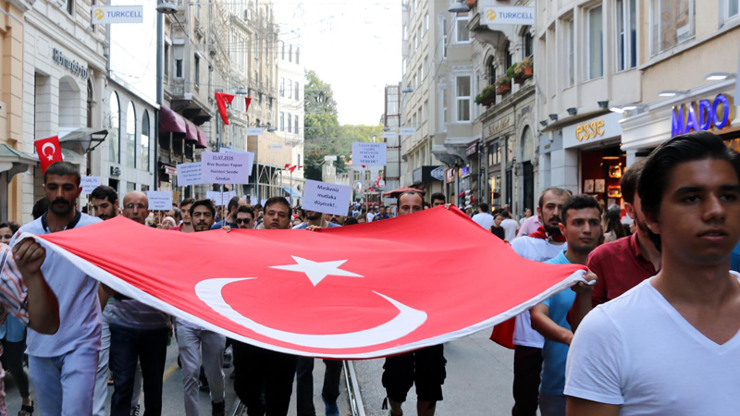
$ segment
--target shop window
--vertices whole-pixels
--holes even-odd
[[[471,100],[471,76],[458,76],[456,79],[456,98],[457,106],[456,121],[461,122],[466,122],[471,120],[470,114]]]
[[[470,35],[469,31],[467,27],[469,19],[467,13],[459,13],[456,22],[456,43],[470,43]]]
[[[126,131],[127,135],[126,148],[126,166],[132,168],[136,168],[136,115],[133,103],[129,102],[127,110],[127,122]]]
[[[108,145],[109,151],[108,158],[110,162],[116,163],[120,163],[120,149],[119,145],[120,129],[120,110],[118,96],[114,91],[110,97],[108,120],[108,125],[111,130],[108,140]]]
[[[636,67],[637,55],[636,17],[637,11],[637,0],[616,0],[615,4],[616,8],[616,36],[617,46],[616,50],[617,54],[617,71],[622,71]]]
[[[140,160],[140,168],[146,171],[150,170],[150,126],[150,122],[149,113],[145,110],[142,117],[141,133]]]
[[[587,11],[588,25],[587,39],[588,65],[588,79],[594,79],[603,76],[603,21],[602,6],[598,6],[592,8]]]
[[[688,40],[694,36],[695,27],[694,22],[694,12],[695,0],[652,0],[652,6],[650,16],[651,26],[651,57],[672,48],[679,44]]]

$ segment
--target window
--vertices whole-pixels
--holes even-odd
[[[418,38],[416,37],[414,37],[414,42],[413,40],[414,46],[414,51],[418,50]]]
[[[371,180],[371,171],[369,170],[365,170],[365,181],[367,182]]]
[[[522,58],[525,58],[533,55],[534,50],[533,49],[533,37],[531,33],[530,32],[530,26],[528,26],[525,33],[523,37],[523,41],[524,45],[523,52],[524,54]]]
[[[470,114],[471,100],[471,76],[456,76],[456,98],[457,106],[456,121],[461,122],[466,122],[471,120]]]
[[[287,124],[287,130],[290,134],[292,131],[292,114],[288,113]]]
[[[287,86],[288,98],[293,98],[293,91],[292,80],[288,80],[287,82]]]
[[[120,163],[120,145],[119,141],[120,133],[120,108],[117,94],[113,92],[110,97],[110,105],[109,118],[108,122],[111,129],[109,144],[109,161],[115,163]]]
[[[488,59],[486,67],[487,67],[488,75],[488,85],[494,85],[497,79],[496,78],[496,69],[494,63],[494,57],[490,56]]]
[[[141,134],[140,159],[140,169],[148,171],[150,170],[150,153],[149,155],[150,147],[150,120],[148,112],[145,110],[142,117]]]
[[[443,36],[442,46],[443,52],[443,58],[447,58],[447,52],[448,34],[447,19],[443,18],[442,22]]]
[[[588,19],[588,43],[588,79],[594,79],[603,76],[603,29],[602,6],[592,7],[587,13]]]
[[[360,172],[358,171],[354,171],[354,181],[359,182],[360,178]]]
[[[567,87],[573,86],[575,81],[575,39],[574,22],[572,18],[571,20],[566,21],[564,25],[566,33],[565,34],[567,41],[566,72],[565,70],[566,78],[565,83]]]
[[[292,62],[293,60],[293,46],[291,45],[289,45],[289,49],[288,58],[289,62]]]
[[[281,97],[285,97],[285,78],[281,78],[280,83],[280,88],[279,92]]]
[[[132,168],[136,168],[136,116],[133,103],[129,102],[127,113],[127,123],[126,130],[127,134],[126,157],[126,166]]]
[[[402,63],[402,75],[405,75],[406,73],[407,66],[407,62],[406,58],[403,58]]]
[[[448,98],[447,89],[445,88],[443,89],[442,90],[442,117],[443,123],[445,124],[444,128],[446,132],[446,124],[450,122],[449,111]]]
[[[424,25],[425,32],[429,30],[430,22],[430,18],[428,12],[425,16]]]
[[[165,42],[164,49],[164,77],[169,77],[169,63],[170,49],[170,45],[166,43]]]
[[[403,25],[403,39],[404,41],[408,40],[408,25],[404,24],[406,25]]]
[[[418,37],[420,41],[423,39],[424,35],[421,24],[418,29]]]
[[[459,13],[456,22],[456,43],[470,43],[470,34],[467,26],[469,19],[468,14]]]
[[[281,51],[281,60],[285,60],[285,43],[281,41],[280,43]]]
[[[740,13],[740,0],[726,0],[727,9],[727,13],[726,14],[728,19],[730,18],[737,17]]]
[[[194,84],[195,88],[199,88],[200,70],[200,60],[199,56],[195,53],[194,60]]]
[[[694,6],[695,0],[652,0],[651,21],[651,38],[652,40],[651,57],[665,51],[691,38],[694,34]]]
[[[65,6],[64,6],[67,13],[73,16],[74,16],[74,0],[65,0]]]
[[[181,59],[176,59],[175,62],[175,77],[178,78],[182,78],[183,76],[183,60]]]
[[[617,65],[617,71],[622,71],[636,67],[637,54],[636,19],[637,7],[636,0],[616,0],[616,17]]]
[[[280,112],[280,131],[285,131],[285,114],[284,112]]]
[[[423,68],[423,64],[419,67],[418,71],[418,75],[420,82],[423,82],[424,76]]]
[[[297,134],[301,133],[300,132],[299,125],[299,117],[297,114],[295,117],[294,133]]]
[[[295,90],[294,93],[294,98],[297,100],[301,99],[300,98],[300,85],[298,81],[296,81],[294,85]]]
[[[295,56],[295,62],[296,64],[300,64],[300,48],[298,47],[296,47]]]

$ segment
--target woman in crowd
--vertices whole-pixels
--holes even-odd
[[[629,235],[623,224],[621,223],[620,219],[621,210],[617,207],[612,207],[603,214],[603,229],[605,230],[604,237],[604,243],[608,243]]]

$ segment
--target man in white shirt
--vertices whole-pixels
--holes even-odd
[[[98,283],[56,252],[46,251],[41,271],[58,299],[60,324],[57,333],[48,336],[29,328],[26,353],[29,358],[29,373],[34,389],[40,413],[46,416],[68,416],[91,415],[93,408],[93,394],[96,377],[98,356],[101,343],[101,309],[98,297]],[[49,210],[36,220],[21,227],[20,231],[41,235],[94,224],[103,221],[76,211],[76,201],[81,191],[79,169],[69,162],[55,162],[44,173],[44,192],[49,204]],[[15,237],[11,244],[15,245]]]
[[[647,160],[639,181],[638,191],[651,239],[661,251],[662,270],[621,296],[592,310],[578,327],[568,356],[565,391],[569,416],[694,415],[734,415],[739,407],[740,365],[740,275],[730,272],[730,255],[740,236],[740,155],[726,147],[722,140],[710,133],[702,132],[679,136],[659,146]]]
[[[543,360],[542,351],[544,344],[544,337],[531,327],[530,313],[527,311],[517,316],[513,342],[515,346],[513,392],[515,401],[515,405],[512,411],[512,416],[535,416],[537,412],[541,372]],[[563,205],[571,193],[565,189],[553,187],[544,190],[539,199],[538,214],[542,220],[542,224],[536,232],[530,235],[517,238],[511,244],[514,251],[522,257],[533,261],[544,262],[557,256],[563,251],[567,249],[567,244],[559,229],[559,225],[561,221],[560,215]]]
[[[502,213],[504,219],[501,224],[505,231],[505,236],[506,241],[511,242],[516,238],[519,227],[519,223],[511,218],[511,215],[509,211],[504,210]]]
[[[478,207],[479,212],[472,217],[472,220],[485,229],[489,231],[494,224],[494,217],[490,213],[488,204],[484,203],[480,203]]]

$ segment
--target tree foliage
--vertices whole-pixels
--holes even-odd
[[[353,125],[340,125],[338,118],[337,104],[334,97],[331,85],[321,80],[313,70],[306,70],[307,83],[304,96],[305,106],[304,128],[305,132],[305,177],[309,179],[321,180],[322,168],[325,155],[338,155],[335,165],[338,173],[346,173],[345,161],[351,160],[351,148],[353,142],[372,142],[372,136],[376,135],[378,140],[382,140],[383,125],[379,124],[375,126]]]

